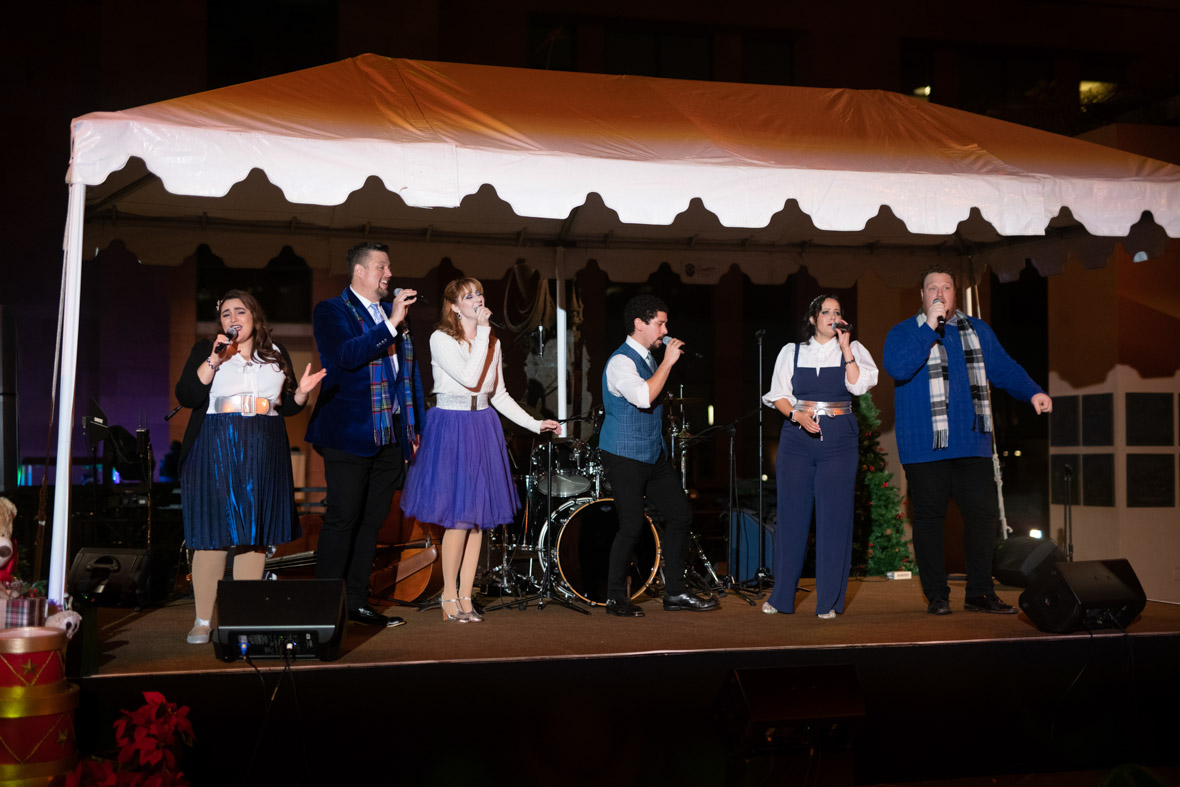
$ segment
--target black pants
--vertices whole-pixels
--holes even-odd
[[[665,593],[673,595],[685,592],[686,553],[692,518],[691,506],[682,488],[679,475],[666,456],[661,456],[653,465],[600,451],[601,460],[612,488],[619,519],[619,530],[612,544],[608,569],[608,599],[623,600],[628,598],[626,583],[627,570],[646,521],[644,514],[644,499],[651,501],[665,521],[665,529],[662,536],[662,551],[665,573]]]
[[[964,518],[964,552],[967,577],[966,597],[977,597],[993,592],[992,568],[998,519],[998,509],[993,464],[991,458],[967,457],[904,465],[911,504],[915,556],[923,591],[928,600],[949,597],[944,555],[944,523],[949,500],[954,498]]]
[[[378,535],[387,516],[395,494],[402,486],[405,475],[405,465],[400,447],[395,444],[381,447],[371,458],[325,447],[321,449],[324,460],[327,491],[327,506],[317,551],[316,578],[344,579],[349,609],[368,604],[371,567],[375,555]]]

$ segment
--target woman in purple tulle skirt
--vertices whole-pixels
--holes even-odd
[[[490,326],[491,312],[485,305],[481,282],[468,277],[451,282],[445,289],[440,321],[430,340],[431,357],[436,405],[426,413],[420,449],[411,465],[401,499],[403,513],[422,522],[438,524],[446,529],[442,544],[443,591],[441,601],[444,620],[455,622],[477,622],[483,619],[473,608],[471,597],[482,540],[482,530],[512,522],[520,507],[497,411],[533,433],[549,431],[561,434],[557,421],[534,419],[508,395],[503,382],[501,346]]]

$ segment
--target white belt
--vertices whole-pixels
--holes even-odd
[[[490,398],[488,394],[465,394],[440,392],[436,394],[436,406],[448,410],[476,411],[488,408]]]
[[[245,416],[264,415],[277,415],[273,408],[273,403],[265,397],[257,397],[252,394],[244,393],[221,397],[213,397],[212,402],[213,412],[221,414],[232,413],[239,413]]]

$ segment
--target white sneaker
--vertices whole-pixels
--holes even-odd
[[[761,611],[766,614],[778,614],[778,610],[774,607],[768,602],[764,602],[762,605]]]
[[[196,618],[194,625],[188,634],[186,639],[189,644],[206,644],[210,642],[211,620]]]
[[[826,613],[818,614],[817,617],[823,619],[834,619],[837,614],[834,610],[830,610]]]

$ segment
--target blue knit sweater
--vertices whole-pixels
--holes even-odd
[[[960,335],[957,327],[947,323],[943,343],[947,353],[949,378],[948,391],[949,445],[946,449],[934,450],[927,363],[931,348],[939,338],[936,331],[914,318],[908,318],[891,329],[884,344],[883,367],[895,381],[895,416],[899,457],[902,465],[963,457],[991,457],[991,434],[972,431],[974,410]],[[1029,402],[1033,396],[1043,391],[1006,352],[989,326],[979,319],[968,318],[979,339],[988,379],[993,387],[999,387],[1021,401]]]

